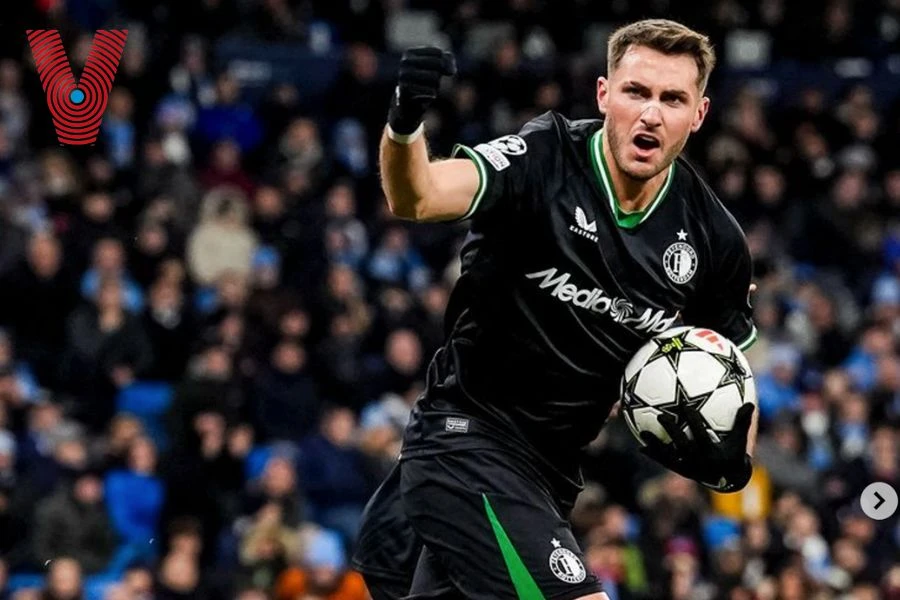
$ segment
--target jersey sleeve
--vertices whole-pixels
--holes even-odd
[[[726,336],[742,350],[747,350],[757,339],[757,330],[754,323],[749,291],[752,277],[752,261],[746,241],[735,223],[737,234],[727,241],[724,248],[713,248],[713,267],[707,274],[704,285],[700,288],[696,302],[684,316],[687,324],[710,328]]]
[[[451,156],[455,158],[467,158],[473,161],[478,171],[479,179],[479,186],[468,210],[459,220],[466,220],[479,215],[516,210],[531,197],[532,183],[534,176],[534,170],[540,168],[540,161],[535,157],[541,149],[539,143],[546,125],[543,119],[530,122],[516,135],[508,135],[471,147],[460,144],[454,146]]]

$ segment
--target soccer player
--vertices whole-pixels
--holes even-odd
[[[748,298],[752,263],[742,230],[681,153],[690,134],[700,129],[710,105],[703,93],[716,57],[706,37],[674,21],[646,20],[618,29],[608,42],[608,76],[597,79],[597,103],[603,119],[571,121],[551,111],[531,121],[518,133],[472,147],[457,146],[450,160],[430,161],[421,117],[437,95],[441,78],[455,73],[453,55],[430,47],[405,52],[381,147],[383,187],[393,215],[415,221],[469,220],[471,231],[461,251],[462,271],[446,312],[447,341],[430,362],[425,389],[413,409],[399,463],[367,507],[354,564],[365,575],[374,597],[596,600],[607,598],[590,572],[566,519],[581,488],[579,450],[596,437],[616,400],[624,365],[647,339],[680,323],[710,327],[746,349],[756,336]],[[751,477],[755,420],[749,403],[737,412],[734,435],[717,444],[704,432],[696,412],[684,406],[680,418],[660,416],[675,448],[648,434],[641,450],[674,471],[722,493],[742,489]]]

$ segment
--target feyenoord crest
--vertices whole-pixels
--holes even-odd
[[[561,543],[555,538],[551,542],[556,549],[551,554],[549,560],[549,565],[554,575],[559,579],[567,583],[574,584],[580,583],[584,581],[586,577],[586,570],[579,557],[569,550],[561,547]]]
[[[697,269],[698,262],[696,252],[692,246],[684,241],[680,241],[670,245],[665,251],[663,257],[663,265],[667,275],[674,282],[678,284],[683,284],[689,281],[694,275]],[[679,241],[686,239],[687,235],[683,230],[678,232]]]

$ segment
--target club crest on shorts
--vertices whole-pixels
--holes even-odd
[[[586,570],[582,562],[576,554],[565,548],[561,547],[560,541],[554,538],[551,542],[555,549],[550,555],[549,560],[550,569],[557,578],[567,583],[574,584],[580,583],[584,581],[586,577]]]
[[[685,241],[687,234],[682,230],[678,232],[679,241],[672,244],[665,250],[663,257],[663,266],[668,277],[674,282],[678,284],[683,284],[688,282],[694,275],[697,269],[698,261],[696,252],[692,246]]]

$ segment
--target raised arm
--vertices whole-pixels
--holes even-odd
[[[420,135],[411,143],[405,144],[391,140],[390,131],[386,128],[380,143],[380,170],[383,189],[392,214],[400,218],[416,221],[444,221],[456,219],[465,215],[477,193],[479,185],[479,176],[475,163],[468,159],[450,159],[432,162],[429,157],[424,135]]]
[[[432,162],[429,157],[422,121],[425,112],[437,97],[442,76],[454,76],[456,69],[453,54],[431,47],[420,47],[407,50],[401,60],[397,85],[388,116],[388,122],[380,143],[380,170],[383,188],[392,213],[401,218],[418,221],[439,221],[456,219],[465,215],[477,193],[480,181],[476,166],[471,160],[453,159]]]

